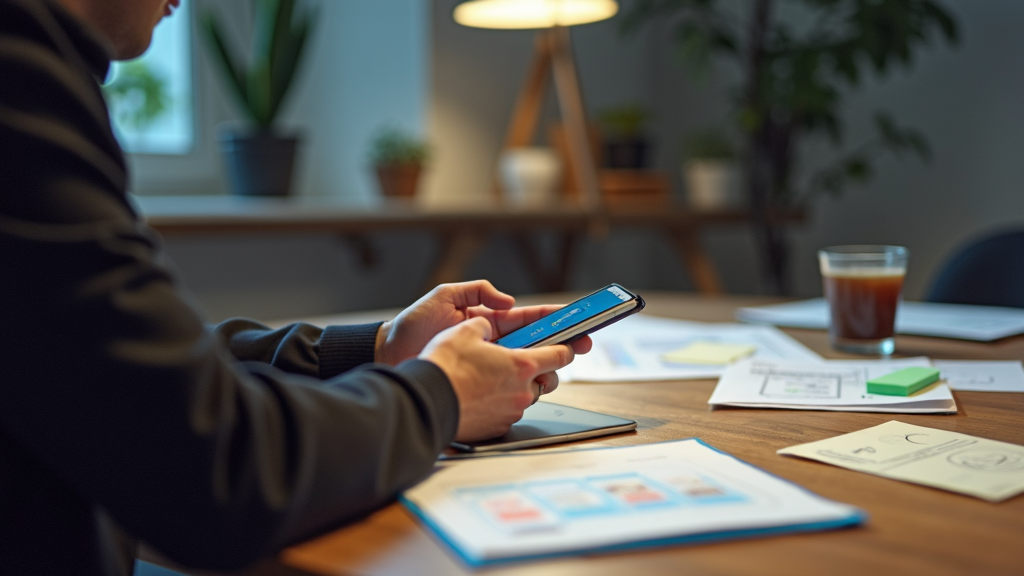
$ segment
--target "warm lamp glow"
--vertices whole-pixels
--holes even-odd
[[[454,20],[460,24],[472,27],[502,29],[525,29],[584,24],[607,19],[615,15],[619,9],[616,0],[471,0],[458,5],[454,11]]]

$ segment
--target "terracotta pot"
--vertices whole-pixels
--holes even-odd
[[[393,165],[380,165],[376,167],[376,171],[382,194],[386,197],[393,197],[410,198],[415,196],[422,168],[420,164],[395,164]]]

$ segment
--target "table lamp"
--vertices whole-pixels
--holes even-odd
[[[471,27],[498,29],[537,29],[534,56],[525,83],[520,91],[505,139],[505,148],[528,146],[532,143],[543,101],[548,75],[552,73],[568,144],[569,162],[584,208],[594,210],[600,205],[599,182],[588,135],[587,121],[570,41],[568,26],[595,22],[609,18],[617,13],[619,5],[613,0],[470,0],[459,4],[452,15],[457,23]]]

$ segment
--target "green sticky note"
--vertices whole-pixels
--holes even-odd
[[[719,343],[715,342],[694,342],[686,347],[662,354],[661,358],[665,361],[672,363],[691,364],[701,364],[722,365],[729,364],[754,352],[756,348],[752,345]]]
[[[939,379],[940,373],[939,369],[928,367],[909,367],[883,376],[872,379],[867,382],[867,393],[889,395],[908,396]]]

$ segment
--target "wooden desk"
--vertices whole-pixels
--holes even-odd
[[[147,222],[163,235],[208,234],[325,233],[338,235],[350,241],[367,267],[374,264],[376,256],[368,235],[375,232],[405,230],[426,231],[440,239],[439,256],[423,285],[426,291],[438,284],[468,279],[464,271],[496,232],[511,234],[525,266],[544,291],[557,291],[565,289],[576,243],[587,234],[599,237],[607,234],[611,228],[642,228],[660,230],[676,249],[681,261],[699,291],[706,294],[721,293],[721,283],[713,263],[701,245],[700,234],[705,228],[748,225],[750,217],[743,211],[696,213],[672,206],[619,207],[609,212],[589,213],[574,205],[558,205],[541,208],[514,208],[493,204],[431,206],[413,202],[379,201],[358,204],[328,199],[304,198],[249,198],[230,196],[141,196],[136,199]],[[559,238],[558,257],[554,263],[544,262],[532,240],[532,235],[541,230],[553,231]],[[780,220],[798,222],[803,220],[803,213],[780,214]]]
[[[565,384],[547,398],[554,401],[637,419],[638,432],[594,441],[603,445],[629,445],[697,436],[716,447],[823,496],[860,507],[870,515],[862,528],[605,555],[590,555],[483,570],[486,575],[565,575],[598,576],[699,574],[703,575],[776,574],[790,576],[802,574],[919,574],[1024,574],[1024,495],[999,504],[775,454],[779,448],[834,436],[894,420],[1024,444],[1024,394],[954,392],[960,411],[955,415],[898,415],[743,409],[708,410],[706,403],[715,383],[711,380],[620,384]],[[447,575],[470,573],[397,503],[375,514],[362,522],[285,551],[278,562],[268,562],[252,572],[261,575],[329,574],[334,575]],[[1024,336],[988,344],[914,337],[897,338],[897,353],[926,354],[936,358],[1024,359]],[[768,303],[766,298],[713,298],[668,294],[645,294],[650,314],[706,321],[729,321],[735,306]],[[850,357],[830,352],[823,331],[787,330],[792,335],[826,357]],[[351,321],[365,321],[373,317],[349,315]],[[320,319],[336,323],[345,316]]]

